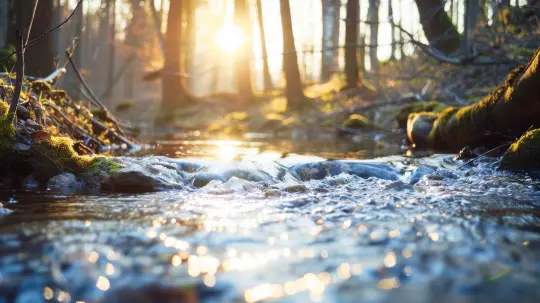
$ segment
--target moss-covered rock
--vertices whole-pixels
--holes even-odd
[[[504,156],[499,169],[512,170],[531,170],[540,171],[540,129],[534,129],[536,130],[529,131],[518,140],[511,145]]]
[[[400,110],[396,116],[396,119],[398,123],[398,127],[401,129],[406,129],[408,120],[410,114],[414,113],[427,112],[432,112],[437,113],[442,111],[446,106],[445,106],[439,102],[435,101],[430,101],[426,102],[417,102],[405,105]]]
[[[358,114],[351,114],[342,124],[343,128],[344,127],[355,129],[373,129],[377,128],[375,124],[369,119],[362,115]]]
[[[52,86],[48,82],[40,80],[35,80],[37,81],[33,81],[30,86],[30,90],[38,95],[49,95],[53,90],[52,91]]]

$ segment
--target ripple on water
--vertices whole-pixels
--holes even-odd
[[[538,302],[540,291],[539,182],[529,178],[496,172],[487,163],[463,170],[455,170],[451,163],[436,156],[405,165],[399,156],[367,163],[324,161],[291,164],[290,159],[273,165],[247,162],[217,166],[207,163],[183,161],[174,168],[187,167],[182,186],[175,190],[137,195],[81,196],[55,196],[51,194],[16,193],[17,204],[5,204],[14,213],[0,218],[0,302],[39,302],[50,301],[73,302],[192,302],[255,302],[272,300],[290,302],[434,302],[496,302],[511,301]],[[196,187],[190,185],[197,172],[218,176]],[[4,194],[1,202],[7,202],[13,195]]]

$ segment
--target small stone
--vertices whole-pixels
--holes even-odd
[[[281,193],[279,190],[273,189],[269,189],[264,192],[265,197],[278,197],[282,194]]]
[[[28,119],[24,122],[26,122],[26,126],[35,130],[42,130],[43,128],[42,126],[31,119]]]
[[[410,179],[409,178],[408,184],[413,185],[419,182],[426,175],[434,173],[436,170],[436,169],[429,167],[417,167],[412,173]]]
[[[39,188],[40,183],[34,175],[28,175],[23,181],[23,188],[28,189],[35,189]]]
[[[70,173],[62,173],[62,174],[55,176],[48,180],[47,184],[47,188],[72,188],[70,189],[82,188],[82,182],[78,180],[76,176],[74,174]]]
[[[399,181],[395,181],[385,186],[385,189],[389,190],[402,191],[409,190],[413,190],[413,188],[411,185],[403,183],[404,182]]]
[[[296,184],[298,185],[293,185],[285,187],[284,189],[286,192],[293,193],[303,192],[307,191],[307,187],[305,185],[301,184]]]
[[[29,150],[31,146],[26,144],[21,143],[17,143],[14,145],[14,149],[18,151],[27,151]]]
[[[20,106],[20,104],[17,108],[16,113],[18,118],[20,118],[22,120],[26,120],[30,118],[30,113],[24,106]]]

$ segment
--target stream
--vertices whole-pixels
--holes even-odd
[[[453,160],[453,155],[403,156],[399,145],[383,140],[324,140],[293,140],[270,143],[255,139],[249,141],[175,140],[154,142],[154,147],[124,160],[155,166],[172,166],[184,176],[173,189],[141,194],[71,194],[60,191],[0,191],[0,277],[0,302],[131,302],[444,302],[540,302],[540,181],[535,176],[498,172],[496,159],[485,158],[462,168],[463,161]]]

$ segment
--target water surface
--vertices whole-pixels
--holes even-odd
[[[68,195],[52,192],[0,192],[0,202],[5,206],[0,215],[0,302],[401,302],[540,302],[540,182],[528,176],[497,172],[492,159],[481,161],[475,166],[456,170],[460,163],[445,155],[416,158],[393,156],[368,162],[375,167],[387,167],[397,178],[386,178],[384,173],[370,177],[351,170],[336,169],[335,162],[321,162],[324,158],[345,159],[385,156],[400,152],[397,144],[373,144],[366,147],[313,142],[302,146],[290,141],[272,145],[255,140],[250,143],[227,141],[182,142],[160,141],[157,149],[138,154],[160,153],[179,158],[178,163],[196,164],[197,170],[187,172],[182,189],[135,195]],[[203,187],[193,187],[194,175],[203,168],[218,176],[237,168],[248,173],[211,181]],[[268,180],[253,180],[249,175],[268,175]],[[154,161],[151,156],[140,161]]]

